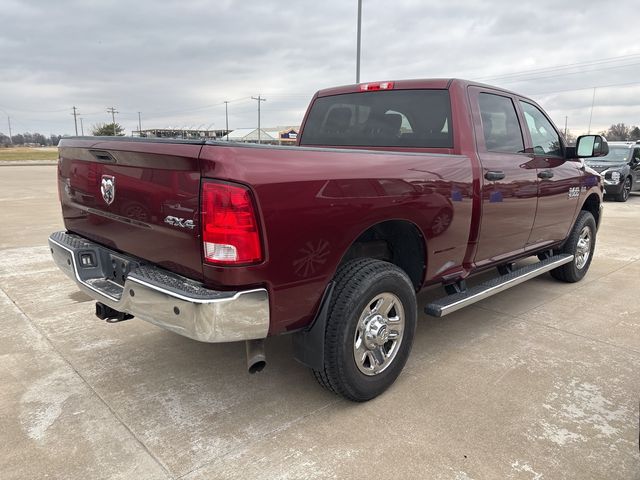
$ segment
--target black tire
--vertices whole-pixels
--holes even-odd
[[[562,249],[558,250],[557,253],[566,253],[574,255],[574,260],[555,269],[550,272],[553,277],[558,280],[570,283],[574,283],[580,281],[586,274],[593,258],[596,240],[596,223],[594,217],[590,212],[582,210],[579,214],[569,236]],[[581,265],[580,257],[581,251],[578,246],[578,244],[585,229],[589,229],[589,233],[590,239],[587,251],[588,255],[585,262]]]
[[[632,181],[631,177],[626,177],[624,181],[622,189],[620,193],[619,193],[614,197],[617,202],[625,202],[628,200],[632,186]]]
[[[410,353],[416,326],[417,312],[416,298],[413,285],[404,271],[391,263],[365,258],[352,260],[340,267],[335,277],[335,286],[329,307],[325,334],[324,357],[324,369],[313,371],[316,378],[321,385],[329,390],[350,400],[360,402],[369,400],[379,395],[392,385],[402,370]],[[370,309],[379,296],[394,297],[401,305],[392,307],[393,317],[399,317],[398,311],[404,311],[404,322],[403,331],[386,367],[377,373],[366,374],[361,371],[366,365],[356,363],[355,347],[359,321],[366,309]],[[377,348],[387,349],[387,345],[395,345],[391,339]],[[387,333],[392,332],[393,324],[389,323]],[[380,335],[379,341],[383,342],[388,337]],[[365,323],[359,323],[362,330]],[[371,364],[371,368],[377,367]]]

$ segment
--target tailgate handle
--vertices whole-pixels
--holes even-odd
[[[538,178],[543,179],[549,179],[553,177],[554,176],[554,172],[551,170],[542,170],[537,174]]]
[[[105,162],[116,163],[115,159],[110,153],[106,151],[94,150],[89,150],[90,152],[97,160]]]
[[[502,171],[487,171],[484,176],[485,179],[491,181],[501,180],[505,178],[505,173]]]

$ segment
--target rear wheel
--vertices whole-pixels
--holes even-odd
[[[558,253],[566,253],[574,255],[574,260],[555,269],[550,272],[553,277],[562,281],[572,283],[579,281],[586,275],[593,257],[596,239],[596,223],[593,215],[589,212],[584,210],[580,212],[568,239],[563,247]]]
[[[626,202],[629,198],[632,187],[632,181],[630,177],[626,177],[628,178],[625,178],[621,192],[615,196],[615,200],[619,202]]]
[[[353,401],[367,401],[381,394],[394,382],[404,367],[410,352],[415,331],[417,311],[414,288],[406,273],[393,264],[373,259],[355,259],[340,268],[335,278],[335,286],[329,310],[325,335],[324,369],[314,371],[314,375],[322,386]]]

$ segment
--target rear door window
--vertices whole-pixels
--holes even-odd
[[[300,141],[300,145],[356,146],[367,147],[371,146],[433,148],[453,148],[453,137],[451,129],[451,110],[448,90],[397,90],[366,92],[330,96],[317,98],[314,102],[304,127]]]
[[[523,153],[524,149],[524,144],[521,129],[513,102],[510,98],[499,95],[487,93],[480,93],[478,96],[478,101],[482,124],[484,140],[487,151],[505,153]]]

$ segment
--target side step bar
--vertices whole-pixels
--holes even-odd
[[[515,286],[567,263],[573,261],[574,256],[570,254],[560,254],[548,258],[539,262],[522,267],[504,275],[492,279],[482,284],[473,287],[465,291],[446,296],[428,304],[425,308],[425,313],[432,316],[441,317]]]

